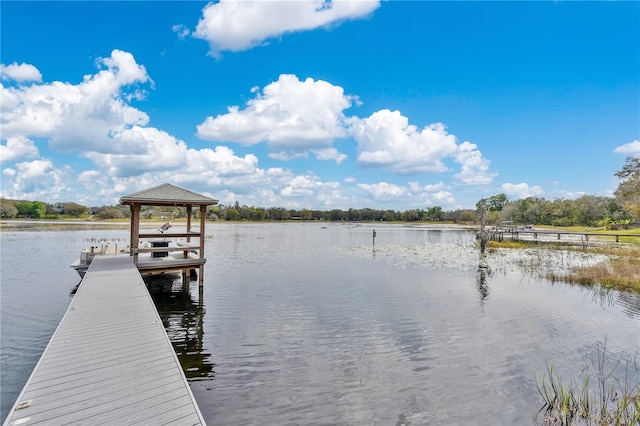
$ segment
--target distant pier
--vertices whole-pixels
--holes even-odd
[[[595,237],[604,240],[610,238],[619,244],[621,238],[640,238],[640,235],[636,234],[599,233],[579,232],[562,232],[550,230],[535,230],[531,228],[513,228],[502,228],[494,229],[489,231],[489,239],[496,241],[503,241],[505,236],[509,236],[511,240],[532,240],[536,242],[541,241],[558,241],[563,240],[569,242],[576,242],[588,245],[590,237]]]
[[[22,425],[103,424],[120,425],[155,424],[205,425],[204,421],[151,297],[131,256],[97,256],[91,264],[73,300],[6,420],[4,426]]]

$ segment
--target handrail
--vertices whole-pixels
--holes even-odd
[[[165,233],[152,232],[154,233],[141,233],[137,236],[140,238],[173,238],[196,237],[200,237],[201,233],[198,231],[191,231],[187,232]]]
[[[185,251],[198,250],[201,246],[195,246],[183,245],[181,246],[158,247],[148,248],[139,248],[137,253],[147,253],[162,252]]]

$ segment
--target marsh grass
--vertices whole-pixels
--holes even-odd
[[[563,277],[564,280],[590,286],[598,284],[606,288],[611,288],[628,291],[633,291],[640,292],[640,260],[637,258],[630,257],[628,258],[617,258],[611,259],[609,264],[600,263],[595,265],[581,268],[577,268],[567,276]],[[556,277],[549,277],[553,280]]]
[[[593,253],[601,254],[607,256],[609,262],[600,262],[593,265],[589,265],[572,267],[569,273],[559,276],[551,272],[546,276],[553,281],[558,280],[590,286],[599,285],[603,287],[626,291],[632,291],[640,293],[640,249],[634,248],[620,248],[603,246],[594,249]]]
[[[534,375],[538,392],[543,402],[543,406],[535,417],[536,424],[553,425],[606,425],[627,426],[640,424],[640,367],[638,363],[638,352],[631,358],[622,354],[617,358],[607,354],[606,338],[603,343],[596,343],[595,353],[583,357],[584,362],[583,379],[578,385],[573,380],[568,384],[563,381],[561,376],[555,373],[553,363],[546,363],[546,370],[539,379]],[[542,421],[538,418],[541,413],[544,413]]]
[[[559,281],[589,286],[599,285],[606,288],[640,293],[640,247],[635,245],[607,243],[589,246],[587,249],[579,244],[563,243],[536,243],[532,241],[511,241],[497,242],[491,241],[489,245],[489,253],[495,253],[499,248],[514,249],[524,249],[530,251],[527,260],[519,265],[528,273],[544,277],[552,281]],[[606,259],[595,262],[586,262],[584,256],[571,256],[570,253],[589,255],[604,257]]]

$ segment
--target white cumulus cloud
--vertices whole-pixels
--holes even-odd
[[[529,186],[529,184],[525,183],[514,184],[510,183],[505,183],[501,185],[501,191],[512,199],[522,199],[530,197],[540,196],[544,193],[543,189],[539,186]]]
[[[6,145],[0,145],[0,164],[9,161],[14,161],[23,158],[27,159],[39,157],[39,152],[33,141],[22,135],[7,138]]]
[[[193,33],[194,37],[206,40],[210,47],[209,54],[216,57],[223,51],[243,51],[262,44],[267,40],[278,37],[286,33],[310,30],[346,20],[359,19],[367,16],[380,6],[379,0],[306,0],[284,1],[256,1],[222,0],[216,3],[209,3],[202,11],[203,15]],[[179,30],[173,29],[180,34]]]
[[[457,153],[458,149],[455,136],[447,133],[444,125],[440,123],[432,124],[422,129],[418,129],[415,125],[410,125],[407,117],[403,116],[399,111],[392,111],[385,109],[374,113],[367,118],[356,120],[352,127],[352,134],[358,145],[358,164],[367,167],[382,167],[402,174],[417,173],[434,173],[447,171],[447,167],[443,164],[442,160]]]
[[[635,141],[616,147],[613,152],[620,153],[631,155],[640,155],[640,140],[633,140]]]
[[[316,178],[312,176],[308,176],[300,175],[292,179],[280,192],[281,195],[285,197],[289,197],[310,196],[314,194],[315,190],[319,187],[319,183]]]
[[[448,191],[437,191],[431,195],[432,200],[432,204],[448,206],[452,206],[455,202],[455,199],[452,193]]]
[[[456,136],[448,132],[442,123],[431,124],[421,129],[409,123],[409,119],[397,111],[385,109],[376,112],[364,119],[353,119],[351,133],[358,144],[358,164],[367,167],[380,167],[400,174],[439,173],[449,170],[444,161],[450,158],[461,165],[461,171],[453,177],[461,184],[486,184],[491,182],[497,174],[489,172],[489,162],[478,149],[476,145],[466,141],[459,145]]]
[[[431,184],[421,185],[417,182],[411,180],[408,184],[413,197],[418,202],[420,206],[429,206],[438,205],[442,207],[453,207],[455,203],[455,198],[451,192],[447,190],[447,186],[442,182]]]
[[[89,152],[84,154],[90,159],[111,175],[119,177],[128,176],[136,176],[146,172],[164,170],[173,170],[185,164],[187,149],[186,144],[165,132],[151,127],[134,126],[113,136],[113,140],[118,145],[125,145],[129,147],[125,153],[111,153]]]
[[[0,74],[3,80],[12,80],[18,82],[42,82],[42,76],[39,70],[33,65],[24,63],[20,64],[15,62],[9,65],[0,64]]]
[[[324,149],[319,149],[311,150],[315,155],[317,159],[322,160],[334,160],[337,164],[341,164],[347,157],[347,155],[339,152],[336,148],[326,148]]]
[[[386,200],[399,197],[404,196],[408,194],[407,188],[385,182],[380,182],[373,184],[365,184],[363,183],[357,184],[357,186],[370,194],[377,200]]]
[[[2,190],[2,196],[8,198],[12,198],[33,200],[54,199],[60,199],[66,191],[67,186],[65,182],[68,170],[57,169],[50,160],[34,160],[27,162],[23,162],[15,164],[15,169],[3,169],[3,175],[12,179],[3,181]]]
[[[444,190],[446,188],[445,183],[441,182],[434,184],[429,184],[422,186],[418,182],[412,181],[408,183],[409,187],[412,192],[435,192]]]
[[[82,150],[93,150],[103,152],[127,151],[128,146],[115,144],[110,135],[123,131],[134,125],[146,125],[149,120],[147,114],[129,105],[128,101],[133,97],[140,98],[143,93],[133,88],[134,84],[152,83],[144,67],[138,64],[130,53],[114,49],[110,57],[100,59],[97,64],[102,69],[94,75],[86,75],[81,83],[75,85],[58,81],[27,86],[7,87],[0,85],[0,100],[2,104],[0,123],[0,130],[4,138],[21,135],[49,138],[52,147],[61,151]]]
[[[330,148],[335,139],[346,136],[346,118],[343,111],[349,107],[356,98],[344,94],[344,90],[325,81],[308,78],[302,82],[297,76],[282,74],[277,81],[268,85],[261,91],[257,88],[251,89],[257,96],[248,102],[245,109],[241,109],[237,106],[229,107],[227,113],[215,117],[209,116],[197,128],[197,133],[200,138],[212,141],[234,142],[244,145],[252,145],[266,141],[269,148],[275,151],[287,151],[289,154],[279,154],[282,158],[315,149],[317,158],[336,160],[342,158],[339,153],[325,150]]]
[[[491,183],[498,173],[489,173],[489,160],[483,157],[482,153],[477,149],[477,145],[466,141],[458,146],[458,152],[455,157],[455,161],[461,164],[461,172],[453,176],[455,180],[462,184],[468,185],[487,184]]]

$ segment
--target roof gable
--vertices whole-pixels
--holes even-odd
[[[137,203],[145,205],[214,205],[218,203],[218,200],[187,190],[168,183],[124,196],[120,198],[120,204],[132,204]]]

